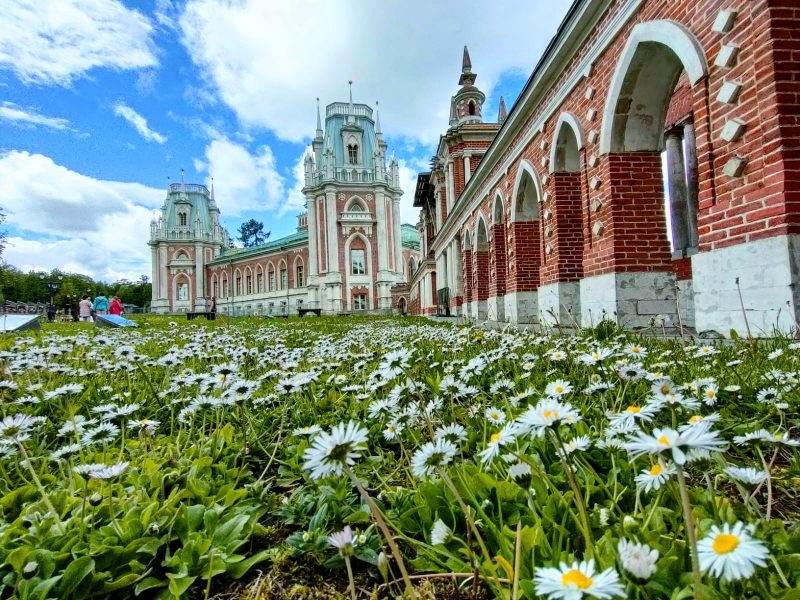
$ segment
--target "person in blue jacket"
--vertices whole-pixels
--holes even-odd
[[[96,314],[107,314],[109,307],[109,301],[102,291],[95,298],[93,304],[93,309]]]

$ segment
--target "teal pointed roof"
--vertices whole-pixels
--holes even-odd
[[[199,217],[202,231],[210,231],[214,228],[213,214],[219,212],[215,202],[206,186],[198,184],[182,184],[174,183],[169,186],[167,197],[162,208],[165,227],[171,229],[179,227],[178,214],[182,209],[189,209],[187,227],[193,228]]]
[[[416,227],[410,224],[401,224],[401,237],[402,245],[415,250],[420,250],[420,236]]]
[[[359,166],[368,169],[373,169],[376,131],[372,108],[364,104],[352,104],[341,102],[336,102],[326,106],[326,112],[324,141],[324,148],[333,147],[335,167],[348,167],[344,145],[344,139],[348,130],[361,133],[362,153],[362,162]]]

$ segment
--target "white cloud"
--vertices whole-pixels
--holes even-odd
[[[0,68],[11,70],[24,83],[69,85],[75,78],[83,76],[93,68],[108,68],[122,70],[154,66],[158,63],[150,37],[153,28],[149,20],[138,11],[128,9],[119,0],[50,0],[43,2],[32,2],[28,0],[6,0],[0,13]]]
[[[305,152],[299,156],[292,170],[293,185],[289,190],[287,195],[285,204],[281,207],[278,213],[279,218],[290,212],[299,213],[305,211],[305,205],[306,199],[302,191],[305,184],[305,170],[304,166]]]
[[[543,7],[543,3],[499,0],[490,6],[477,0],[463,0],[456,10],[451,3],[410,0],[403,3],[308,0],[289,2],[265,2],[261,0],[189,0],[180,21],[184,44],[222,100],[231,107],[245,124],[273,129],[282,139],[299,141],[313,134],[315,95],[327,102],[347,99],[347,80],[354,79],[354,100],[368,104],[380,99],[383,130],[393,136],[407,136],[430,145],[448,124],[449,98],[457,90],[463,43],[469,45],[478,87],[488,94],[502,73],[512,70],[531,71],[569,5],[565,0]],[[487,121],[496,115],[485,113]]]
[[[149,128],[146,119],[141,115],[131,108],[123,103],[117,103],[114,108],[114,113],[123,118],[134,127],[143,138],[148,141],[154,141],[160,144],[166,143],[167,138],[161,134]]]
[[[414,192],[415,194],[418,171],[425,170],[426,165],[419,166],[419,165],[410,166],[405,160],[399,158],[399,174],[400,186],[404,193],[401,199],[400,208],[401,222],[416,225],[419,220],[420,209],[413,206]]]
[[[248,149],[224,137],[211,140],[206,148],[203,161],[195,160],[195,167],[209,173],[205,183],[210,184],[210,178],[214,177],[215,197],[222,214],[227,217],[237,215],[251,211],[269,211],[282,208],[286,200],[284,179],[277,170],[275,158],[270,147],[265,145],[259,147],[254,155]]]
[[[149,225],[153,210],[163,203],[165,191],[136,183],[98,180],[75,172],[53,162],[48,156],[17,151],[0,154],[0,180],[5,182],[0,188],[0,204],[7,213],[7,222],[17,233],[10,236],[2,258],[21,269],[40,268],[60,268],[68,271],[84,273],[96,278],[114,280],[123,277],[133,278],[150,273]]]
[[[11,102],[3,102],[0,106],[0,119],[19,124],[34,125],[39,125],[59,130],[64,130],[69,128],[69,121],[63,118],[49,117],[41,114],[30,108],[24,108]]]

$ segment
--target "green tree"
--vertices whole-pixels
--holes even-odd
[[[238,231],[238,240],[247,248],[256,246],[265,243],[271,232],[264,233],[264,224],[252,218],[240,224]]]

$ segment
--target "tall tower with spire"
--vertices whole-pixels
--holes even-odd
[[[324,124],[317,103],[317,126],[311,149],[304,161],[305,185],[303,189],[306,198],[309,245],[308,301],[326,311],[370,309],[390,309],[392,304],[391,287],[404,279],[400,209],[399,164],[393,156],[387,163],[387,145],[382,135],[377,103],[375,108],[354,101],[351,81],[347,102],[334,102],[326,106]]]

